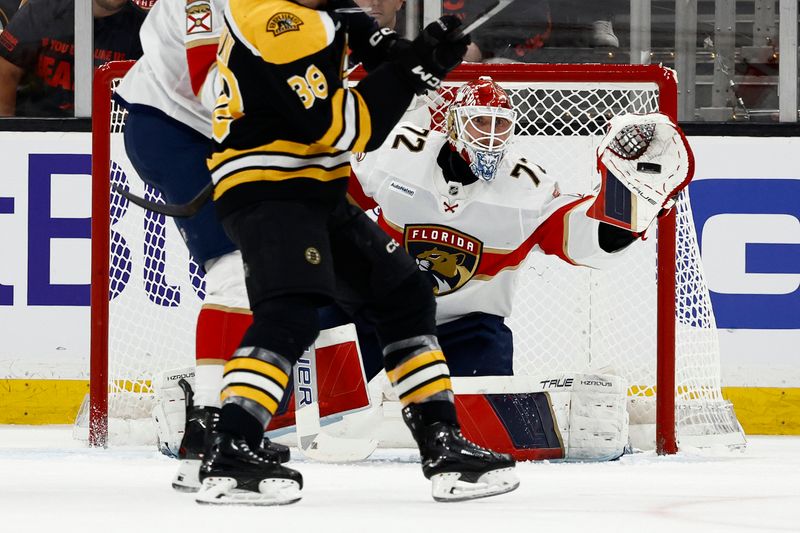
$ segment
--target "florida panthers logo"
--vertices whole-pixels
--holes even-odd
[[[477,270],[482,250],[482,242],[472,236],[445,226],[433,225],[406,225],[404,234],[405,246],[409,254],[414,257],[419,268],[430,276],[434,283],[434,294],[442,296],[458,289],[471,279]]]
[[[271,17],[267,23],[266,30],[273,33],[276,36],[292,31],[298,31],[303,22],[300,18],[292,13],[284,12],[280,12]]]

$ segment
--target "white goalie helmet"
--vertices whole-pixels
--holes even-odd
[[[513,137],[516,121],[516,112],[513,108],[508,93],[488,76],[481,76],[476,80],[463,85],[458,90],[448,110],[447,121],[447,131],[450,141],[456,150],[467,162],[475,176],[489,183],[495,178],[499,165]]]

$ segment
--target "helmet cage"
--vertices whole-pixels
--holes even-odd
[[[451,139],[454,143],[456,150],[470,163],[470,168],[477,177],[485,181],[493,180],[507,148],[513,138],[516,121],[516,111],[505,107],[485,106],[452,106],[450,110],[449,122]]]

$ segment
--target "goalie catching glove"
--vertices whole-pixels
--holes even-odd
[[[588,211],[589,216],[606,223],[640,234],[644,233],[653,221],[672,207],[679,192],[688,185],[694,174],[694,159],[692,151],[681,129],[662,113],[652,113],[643,115],[627,114],[612,118],[609,122],[609,129],[597,149],[598,169],[601,175],[600,188],[595,201]]]

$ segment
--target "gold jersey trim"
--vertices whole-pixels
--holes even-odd
[[[306,167],[302,169],[292,170],[260,169],[240,171],[224,179],[215,187],[214,198],[216,200],[233,187],[247,183],[262,182],[278,182],[301,178],[310,179],[322,182],[328,182],[349,177],[350,173],[349,163],[344,163],[341,168],[330,169]]]

